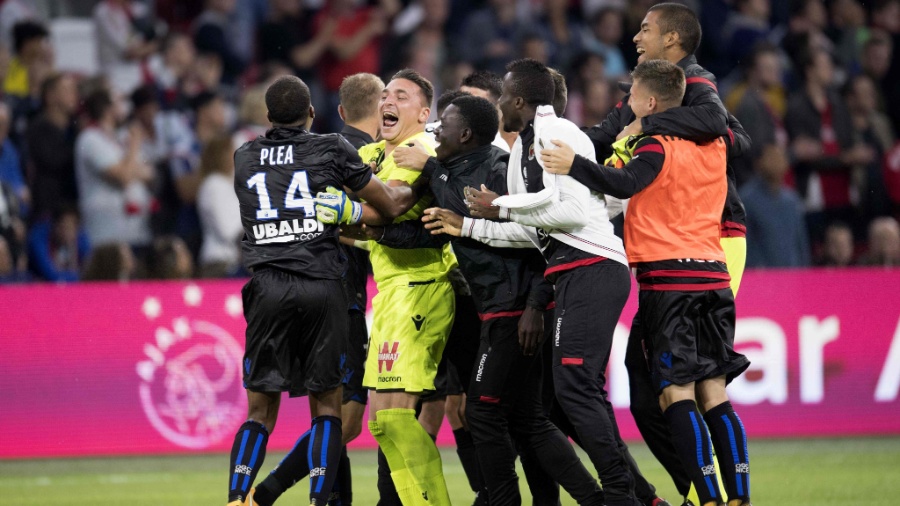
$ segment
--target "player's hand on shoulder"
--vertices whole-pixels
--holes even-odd
[[[639,135],[643,133],[641,118],[636,118],[633,122],[628,125],[617,135],[616,140],[619,140],[623,138]]]
[[[546,171],[553,174],[568,175],[574,162],[575,152],[571,146],[557,139],[552,139],[551,141],[555,148],[551,149],[543,149],[541,152],[541,160]]]
[[[335,225],[340,224],[358,224],[362,217],[362,205],[349,199],[345,192],[333,187],[328,187],[325,192],[318,192],[315,199],[315,204],[316,216],[319,221],[325,224]]]
[[[420,139],[413,139],[410,143],[399,146],[393,152],[394,161],[398,167],[408,169],[421,171],[425,166],[428,160],[431,156],[427,151]]]
[[[431,232],[432,235],[447,234],[457,237],[461,237],[461,230],[463,221],[463,217],[450,210],[441,208],[434,207],[425,210],[421,219],[425,223],[424,227]]]

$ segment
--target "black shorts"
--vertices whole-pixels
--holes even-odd
[[[366,405],[369,390],[362,386],[368,343],[368,335],[365,314],[352,308],[349,312],[349,341],[343,369],[344,373],[343,382],[343,403],[353,401]]]
[[[749,367],[750,362],[745,356],[734,351],[735,309],[733,294],[730,288],[715,290],[691,291],[666,291],[640,290],[638,316],[640,320],[653,385],[658,394],[669,384],[681,385],[725,375],[728,383]]]
[[[247,324],[243,370],[244,388],[256,392],[288,392],[292,397],[304,395],[309,391],[324,392],[339,387],[342,379],[341,358],[346,353],[349,328],[347,314],[348,302],[342,281],[313,279],[272,268],[265,268],[256,271],[242,290],[244,313]]]

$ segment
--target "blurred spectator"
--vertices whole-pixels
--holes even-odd
[[[734,10],[729,15],[722,34],[723,41],[726,45],[727,54],[733,65],[740,63],[744,58],[748,56],[755,45],[768,37],[770,30],[769,20],[771,5],[770,0],[734,0]]]
[[[233,160],[234,146],[230,136],[221,136],[209,142],[205,148],[201,160],[200,174],[203,179],[199,189],[197,203],[203,234],[203,241],[199,257],[199,273],[201,277],[223,277],[235,274],[240,266],[240,252],[239,245],[243,232],[240,216],[239,204],[234,189],[234,165]]]
[[[567,118],[580,126],[594,126],[590,123],[586,123],[581,116],[585,108],[595,106],[586,104],[585,92],[594,82],[607,83],[606,70],[604,57],[600,53],[582,52],[571,63],[571,76],[569,80],[568,101],[569,105]],[[603,114],[604,119],[609,112],[609,108]]]
[[[32,0],[5,0],[0,8],[0,46],[8,48],[14,47],[13,28],[17,23],[25,21],[40,21],[41,17]]]
[[[324,89],[327,94],[327,132],[338,132],[343,126],[336,112],[339,101],[338,93],[343,77],[363,72],[378,74],[382,51],[382,36],[387,32],[390,20],[399,10],[400,6],[398,0],[380,0],[377,7],[364,6],[354,0],[331,0],[315,19],[316,32],[328,29],[330,23],[338,23],[330,42],[329,48],[319,67],[320,75]]]
[[[22,172],[22,164],[18,149],[13,144],[9,137],[11,114],[10,108],[4,103],[0,101],[0,181],[9,186],[15,194],[21,207],[21,214],[27,217],[31,199],[31,195]]]
[[[744,156],[734,160],[736,182],[739,187],[749,180],[753,171],[753,160],[761,156],[763,147],[773,143],[785,149],[788,145],[788,137],[783,120],[787,103],[786,91],[782,83],[782,67],[781,58],[776,48],[769,44],[764,43],[757,46],[748,58],[744,60],[744,80],[729,93],[724,103],[740,122],[752,140],[752,144],[750,156]]]
[[[157,238],[153,241],[147,263],[147,278],[158,280],[189,279],[193,276],[194,267],[192,257],[185,243],[179,236],[165,236]]]
[[[747,213],[747,267],[801,267],[810,265],[810,251],[802,201],[795,191],[784,184],[784,178],[790,168],[784,149],[776,144],[768,144],[761,148],[760,155],[756,160],[756,176],[741,188],[740,193]]]
[[[151,241],[149,219],[153,204],[148,186],[153,178],[153,169],[140,159],[140,152],[144,139],[142,130],[133,125],[127,139],[124,143],[117,138],[116,131],[118,113],[108,91],[100,89],[95,91],[85,99],[84,105],[91,124],[80,133],[75,143],[75,164],[80,200],[80,211],[91,244],[101,244],[113,241],[121,241],[133,247],[147,246]]]
[[[542,15],[527,18],[533,22],[524,32],[520,46],[527,50],[521,51],[518,57],[530,57],[528,51],[543,51],[546,55],[543,60],[532,58],[559,69],[567,68],[573,57],[583,50],[582,41],[582,28],[583,23],[577,15],[577,10],[570,8],[570,0],[548,0],[543,3],[543,11]],[[535,48],[534,38],[540,38],[543,43],[543,48]],[[531,40],[531,48],[526,44]]]
[[[829,54],[822,50],[814,50],[801,60],[805,86],[791,97],[785,122],[791,141],[792,154],[796,162],[795,168],[798,187],[806,202],[808,225],[813,241],[817,243],[823,239],[825,226],[836,218],[853,224],[855,216],[851,194],[857,189],[851,189],[851,171],[854,166],[870,163],[874,160],[874,152],[872,148],[863,144],[855,144],[851,119],[842,99],[833,87],[834,79],[833,65]]]
[[[180,33],[171,33],[163,40],[161,52],[151,57],[148,63],[148,68],[153,82],[162,95],[161,104],[164,109],[176,109],[183,110],[187,109],[187,94],[185,89],[189,76],[196,61],[196,51],[190,37]]]
[[[382,74],[390,75],[404,68],[412,68],[439,87],[442,80],[440,74],[448,58],[448,49],[444,28],[449,12],[449,0],[420,0],[413,2],[397,15],[392,25],[389,38],[383,52]]]
[[[459,87],[459,91],[490,100],[489,101],[497,106],[502,90],[502,79],[497,75],[489,71],[484,70],[480,70],[471,73],[463,78]],[[498,132],[492,144],[504,151],[509,152],[518,136],[518,132],[508,132],[503,129],[502,114],[499,110],[498,105],[498,114],[502,115],[498,127]]]
[[[870,223],[868,233],[868,250],[860,263],[864,265],[888,267],[895,267],[900,266],[900,224],[894,217],[878,217]]]
[[[837,267],[846,267],[852,265],[855,249],[854,244],[853,233],[849,225],[840,221],[829,224],[825,231],[825,236],[824,243],[821,249],[821,254],[816,264],[820,266]]]
[[[244,95],[239,105],[238,116],[239,128],[234,135],[234,146],[238,147],[264,134],[272,126],[268,119],[268,111],[265,102],[265,96],[266,86],[262,85],[258,85],[248,89]]]
[[[869,75],[880,88],[885,99],[888,115],[892,120],[895,131],[900,131],[900,93],[900,89],[897,85],[898,74],[900,74],[900,66],[897,62],[895,57],[900,41],[900,35],[888,33],[880,30],[873,30],[871,36],[863,46],[861,66],[863,73]]]
[[[19,98],[25,98],[39,93],[41,83],[52,68],[53,62],[53,54],[49,39],[49,33],[44,25],[35,21],[23,21],[13,26],[14,54],[10,62],[3,85],[3,89],[6,94]]]
[[[629,71],[622,52],[618,45],[623,36],[623,12],[617,8],[608,7],[599,10],[591,19],[588,25],[589,30],[583,32],[582,43],[585,50],[602,56],[607,76],[617,79],[626,77]]]
[[[101,0],[93,9],[93,18],[97,40],[98,61],[102,72],[108,76],[115,90],[120,93],[127,94],[142,83],[144,79],[146,59],[158,50],[158,38],[152,20],[148,19],[148,13],[145,4],[126,0]]]
[[[613,99],[613,87],[617,87],[615,82],[592,80],[586,85],[581,103],[582,110],[580,114],[573,112],[574,107],[570,106],[567,110],[567,116],[578,125],[589,126],[600,124],[605,119],[614,106]],[[580,116],[577,122],[571,118]]]
[[[210,63],[219,65],[221,69],[220,83],[231,86],[236,84],[238,78],[244,70],[248,62],[243,59],[236,50],[230,30],[230,17],[235,8],[236,0],[206,0],[205,9],[195,21],[194,30],[194,44],[198,52],[212,61]]]
[[[89,257],[83,273],[81,277],[83,281],[113,281],[126,282],[133,278],[136,268],[136,263],[134,255],[127,244],[119,242],[110,242],[94,247]]]
[[[309,86],[315,78],[315,66],[328,47],[337,26],[336,20],[332,18],[325,19],[320,29],[315,32],[313,23],[314,11],[305,9],[300,0],[273,0],[270,6],[271,10],[268,19],[261,24],[258,30],[260,63],[264,64],[274,61],[287,66]]]
[[[20,213],[21,207],[15,194],[11,187],[0,181],[0,237],[5,240],[15,272],[23,272],[27,270],[27,255],[25,250],[26,232],[26,227]]]
[[[14,260],[7,240],[2,236],[0,236],[0,285],[7,284],[22,283],[32,281],[26,270],[19,268]]]
[[[74,158],[75,129],[73,120],[79,105],[78,91],[73,77],[66,74],[53,74],[44,83],[41,95],[42,109],[40,114],[29,122],[25,137],[29,178],[32,183],[34,202],[32,215],[36,220],[49,218],[51,211],[62,202],[76,203],[78,195],[75,177]]]
[[[882,169],[882,161],[896,140],[890,122],[881,109],[881,99],[879,91],[869,77],[863,74],[852,78],[844,88],[844,96],[852,119],[855,138],[860,142],[873,148],[875,155],[873,161],[864,165],[864,172],[859,175],[861,184],[861,203],[865,219],[868,221],[877,216],[889,214],[891,209],[887,186]]]
[[[831,5],[832,37],[836,44],[836,54],[839,62],[846,68],[854,72],[858,71],[862,48],[862,44],[869,36],[869,30],[866,26],[866,13],[864,7],[856,0],[834,0]]]
[[[489,0],[487,6],[470,14],[466,22],[462,38],[459,39],[460,46],[459,55],[472,63],[476,68],[489,70],[498,74],[504,74],[506,64],[517,58],[516,49],[522,34],[531,28],[518,22],[516,15],[516,5],[515,0]]]
[[[71,282],[78,281],[83,266],[89,254],[89,244],[87,235],[81,226],[77,208],[71,204],[61,204],[54,211],[52,218],[43,219],[32,226],[28,236],[28,247],[31,269],[42,279],[54,282]]]

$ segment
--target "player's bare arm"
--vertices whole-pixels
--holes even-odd
[[[463,217],[448,209],[438,208],[429,208],[425,210],[421,219],[425,224],[425,228],[429,230],[433,235],[446,234],[456,237],[460,237],[463,220]]]
[[[415,139],[405,145],[398,146],[393,152],[394,162],[400,167],[407,169],[420,171],[423,170],[428,160],[431,156],[427,151],[420,139]]]

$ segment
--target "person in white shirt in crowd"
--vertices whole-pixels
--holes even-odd
[[[127,94],[142,83],[144,76],[142,65],[146,63],[146,59],[158,50],[158,42],[152,34],[138,29],[140,25],[150,27],[149,14],[145,4],[126,0],[103,0],[94,7],[93,14],[97,45],[97,55],[102,72],[108,76],[116,91]]]
[[[234,166],[233,155],[235,147],[231,136],[220,136],[210,141],[203,150],[200,163],[200,175],[202,179],[197,196],[197,204],[203,236],[198,263],[200,277],[224,277],[233,275],[240,269],[240,240],[243,234],[238,200],[234,190]]]

